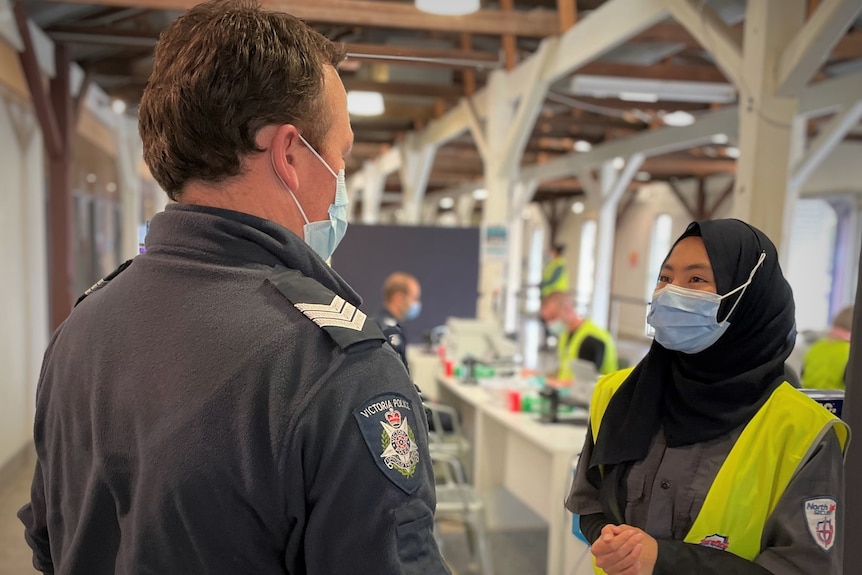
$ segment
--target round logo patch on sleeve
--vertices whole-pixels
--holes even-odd
[[[835,526],[837,503],[835,499],[831,497],[823,497],[821,498],[809,499],[804,502],[805,515],[810,533],[815,542],[825,551],[829,551],[833,546],[835,542]]]
[[[417,471],[420,461],[419,451],[414,432],[414,426],[417,419],[410,400],[400,394],[388,393],[374,397],[357,407],[353,412],[366,444],[375,463],[385,476],[409,495],[418,488],[420,481]]]

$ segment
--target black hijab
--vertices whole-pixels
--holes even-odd
[[[795,338],[795,309],[791,289],[781,271],[775,246],[762,232],[739,220],[728,219],[692,223],[678,241],[694,235],[702,238],[713,269],[717,291],[721,296],[745,283],[763,252],[766,257],[729,319],[730,325],[718,341],[702,352],[689,354],[669,350],[654,341],[645,358],[634,369],[613,397],[604,415],[590,463],[590,475],[594,476],[599,465],[609,466],[640,461],[647,455],[653,438],[660,428],[664,429],[668,446],[677,447],[708,441],[728,433],[749,421],[783,379],[785,360],[792,350]],[[738,292],[722,301],[718,315],[719,322],[725,319],[738,296]]]

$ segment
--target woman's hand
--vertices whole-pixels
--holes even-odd
[[[596,560],[596,565],[601,568],[609,575],[652,575],[657,557],[657,541],[640,529],[626,525],[607,525],[602,530],[602,534],[593,544],[591,550]]]

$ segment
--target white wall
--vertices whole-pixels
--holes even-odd
[[[0,402],[0,468],[31,442],[35,392],[42,356],[48,337],[45,203],[43,143],[32,113],[20,107],[13,110],[4,96],[0,96],[0,171],[3,175],[3,185],[0,194],[0,261],[3,267],[3,279],[0,283]],[[29,144],[19,141],[13,122],[15,116],[30,126],[32,135]]]

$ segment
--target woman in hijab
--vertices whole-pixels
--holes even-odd
[[[837,515],[843,512],[843,454],[850,432],[842,422],[784,381],[784,365],[795,340],[794,304],[791,290],[780,269],[775,246],[763,233],[738,219],[692,223],[675,244],[662,266],[648,319],[656,335],[648,354],[634,369],[605,376],[597,385],[590,409],[590,428],[566,507],[581,515],[581,529],[591,543],[596,572],[611,575],[766,575],[841,574],[843,540]]]

